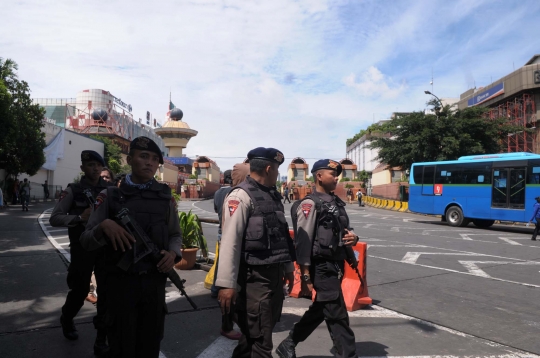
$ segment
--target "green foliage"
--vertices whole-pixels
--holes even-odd
[[[282,182],[278,180],[276,183],[276,187],[279,188],[281,188],[282,184]]]
[[[191,174],[190,176],[189,174],[189,179],[197,179],[198,178],[197,175],[193,174]]]
[[[296,179],[297,178],[293,177],[289,180],[292,181],[296,181]]]
[[[449,106],[445,106],[437,115],[414,112],[408,115],[398,117],[379,127],[392,134],[392,138],[375,137],[369,147],[380,150],[377,159],[393,167],[401,167],[408,170],[414,162],[454,160],[461,156],[488,153],[498,153],[505,150],[504,143],[508,134],[529,129],[509,124],[505,118],[491,119],[486,119],[482,117],[486,109],[479,107],[472,107],[462,110],[452,111]]]
[[[104,159],[107,166],[110,169],[116,174],[122,174],[123,167],[122,164],[121,147],[114,143],[112,139],[103,136],[95,135],[91,135],[90,138],[104,143],[104,147],[105,151]],[[132,169],[128,166],[130,170],[124,173],[130,173]]]
[[[346,143],[347,147],[362,137],[367,134],[378,133],[387,133],[387,122],[385,122],[381,124],[373,124],[369,126],[365,129],[360,130],[358,133],[351,138],[347,139]]]
[[[350,178],[346,177],[344,177],[339,181],[342,182],[347,182],[351,181]]]
[[[313,176],[310,176],[309,178],[308,176],[306,180],[309,182],[314,182],[314,180]]]
[[[131,167],[128,165],[126,164],[122,166],[119,173],[114,172],[116,173],[114,174],[127,174],[131,173]]]
[[[345,187],[346,188],[354,188],[354,185],[350,184],[346,184]]]
[[[199,248],[208,251],[206,239],[203,235],[202,227],[200,223],[197,215],[191,212],[191,209],[188,213],[182,212],[178,213],[179,216],[180,228],[182,232],[182,248]]]
[[[357,173],[357,180],[361,182],[362,182],[362,188],[365,188],[366,186],[366,184],[369,179],[369,173],[364,170],[363,170]]]
[[[43,151],[46,145],[45,134],[40,131],[44,124],[43,120],[45,112],[39,105],[33,104],[30,95],[30,89],[27,82],[18,80],[16,72],[18,66],[13,60],[0,58],[0,129],[0,168],[5,169],[7,174],[16,177],[20,173],[26,173],[31,176],[36,174],[46,160]]]
[[[177,192],[173,190],[172,193],[172,195],[175,201],[177,202],[181,201],[181,197]]]

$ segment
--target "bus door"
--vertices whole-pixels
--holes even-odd
[[[435,170],[435,166],[423,166],[423,172],[422,191],[422,195],[434,195],[434,182]]]
[[[516,209],[524,209],[525,205],[525,186],[526,168],[493,168],[492,195],[492,207]]]

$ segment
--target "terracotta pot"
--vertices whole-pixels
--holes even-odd
[[[188,248],[186,249],[181,249],[182,259],[181,261],[176,264],[175,263],[175,268],[181,270],[188,270],[193,268],[195,264],[196,260],[197,253],[199,249],[200,248]]]

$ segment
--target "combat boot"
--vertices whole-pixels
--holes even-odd
[[[277,347],[276,352],[280,358],[296,358],[295,348],[297,344],[293,341],[291,333],[289,333],[288,337],[280,343],[281,344]]]
[[[107,340],[106,331],[103,329],[98,329],[96,339],[94,345],[94,354],[97,356],[102,356],[108,353],[109,351],[109,347],[107,344]]]
[[[74,320],[68,320],[62,315],[60,319],[60,321],[62,328],[63,334],[67,339],[72,340],[77,340],[78,338],[78,332],[73,321]]]

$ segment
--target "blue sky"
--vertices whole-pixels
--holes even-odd
[[[514,1],[330,1],[320,0],[298,1],[275,0],[271,1],[97,1],[87,2],[59,1],[50,2],[6,0],[1,5],[11,13],[0,24],[0,57],[14,59],[19,65],[19,77],[29,82],[35,97],[74,97],[78,91],[90,88],[104,89],[132,104],[135,118],[143,118],[147,110],[163,122],[171,89],[174,103],[184,111],[184,120],[199,133],[184,152],[189,156],[207,155],[215,159],[222,170],[228,169],[254,146],[271,146],[281,149],[287,158],[297,157],[342,159],[345,155],[345,140],[376,120],[388,118],[393,111],[423,110],[428,99],[423,90],[429,89],[432,69],[434,74],[434,93],[440,97],[456,97],[474,85],[481,87],[521,66],[540,50],[540,2],[536,0]]]

